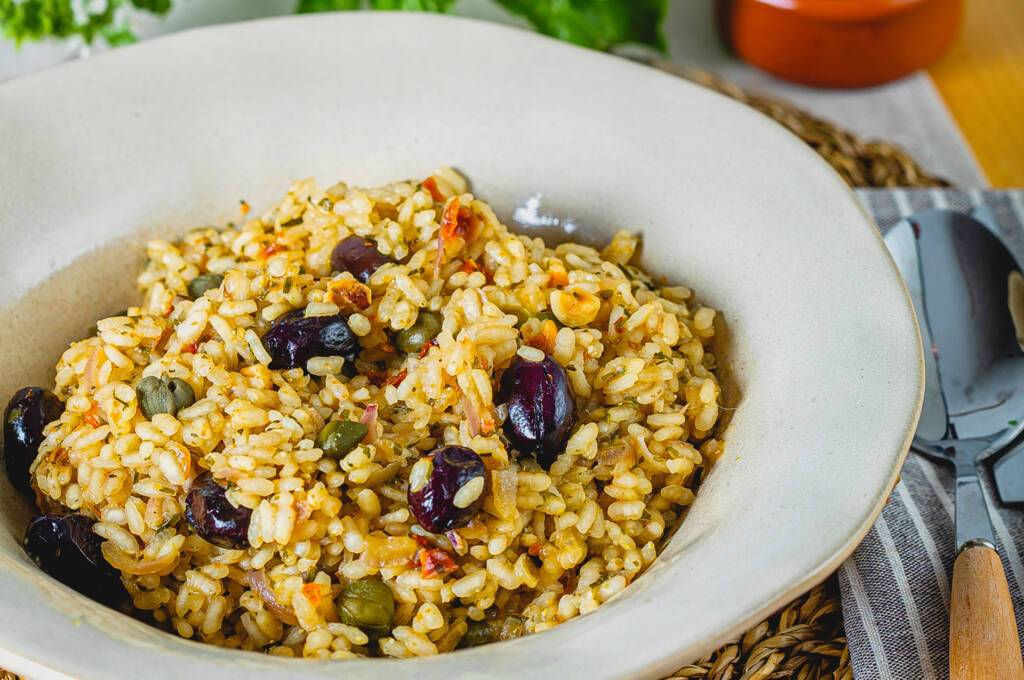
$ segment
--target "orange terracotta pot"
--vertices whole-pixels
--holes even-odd
[[[963,0],[716,0],[719,28],[726,43],[742,59],[778,77],[804,84],[822,87],[861,87],[875,85],[901,77],[930,64],[940,57],[955,39],[962,20]]]

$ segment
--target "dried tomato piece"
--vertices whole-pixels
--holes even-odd
[[[315,583],[306,583],[301,588],[301,594],[309,601],[312,606],[317,607],[321,604],[321,593],[319,584]]]
[[[462,238],[467,241],[471,240],[475,234],[479,221],[477,215],[467,206],[462,206],[457,196],[451,200],[442,214],[440,237],[447,243],[457,238]]]
[[[419,358],[425,357],[428,353],[431,347],[437,346],[438,342],[436,337],[435,337],[421,347],[419,354]]]
[[[458,566],[450,556],[442,550],[438,549],[422,550],[419,557],[421,568],[421,575],[425,578],[431,578],[438,575],[442,575],[450,573],[456,570]]]
[[[494,284],[493,274],[490,270],[473,260],[466,260],[460,267],[460,271],[470,274],[480,271],[484,274],[486,283],[490,284]]]
[[[439,203],[444,201],[444,197],[439,190],[434,176],[430,176],[421,182],[421,186],[426,189],[431,195],[434,201]]]
[[[258,257],[263,258],[267,258],[285,249],[283,245],[275,241],[263,247],[258,253]]]

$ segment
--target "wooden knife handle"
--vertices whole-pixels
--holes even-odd
[[[998,553],[986,546],[974,546],[961,551],[955,562],[951,598],[950,642],[950,680],[1024,680],[1021,648],[1011,599],[1003,566]]]

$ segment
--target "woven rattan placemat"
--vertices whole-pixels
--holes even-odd
[[[741,638],[680,669],[666,680],[853,680],[843,626],[836,577],[831,578],[745,633]],[[650,65],[689,79],[745,103],[782,124],[812,147],[853,187],[921,187],[948,186],[947,182],[926,172],[910,157],[897,147],[882,141],[865,141],[827,121],[815,117],[783,101],[749,93],[706,72],[683,70],[670,63],[650,61]],[[0,680],[19,680],[18,676],[0,669]]]

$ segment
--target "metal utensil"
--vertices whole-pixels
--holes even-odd
[[[1024,427],[1024,361],[1024,354],[1017,342],[1007,303],[1009,274],[1020,269],[1006,248],[986,226],[971,217],[949,211],[934,210],[916,214],[894,226],[885,240],[905,280],[918,317],[925,354],[926,384],[923,408],[913,448],[936,459],[953,463],[956,471],[955,526],[957,558],[954,568],[950,632],[950,673],[952,680],[985,679],[1024,680],[1020,644],[1005,574],[998,554],[985,499],[975,467],[979,461],[1005,447]]]
[[[993,475],[1001,501],[1008,504],[1017,503],[1024,503],[1024,444],[1000,457],[993,465]]]
[[[1007,504],[1024,503],[1024,443],[1018,443],[1015,447],[999,457],[994,463],[992,467],[994,481],[1001,501]],[[1024,276],[1011,275],[1009,290],[1009,306],[1019,344],[1024,348]]]

